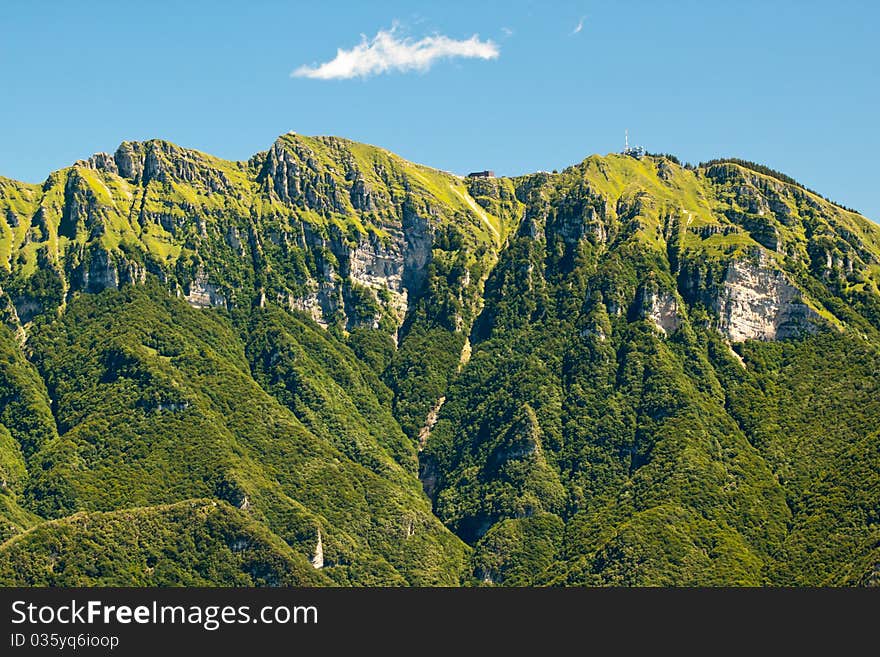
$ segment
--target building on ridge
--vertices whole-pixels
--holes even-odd
[[[640,146],[630,146],[628,142],[628,130],[625,130],[625,147],[621,154],[639,159],[640,159],[646,155],[646,152],[644,148]]]

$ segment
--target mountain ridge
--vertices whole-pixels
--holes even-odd
[[[3,227],[4,238],[0,245],[0,254],[6,251],[8,263],[18,242],[25,242],[10,223],[18,224],[18,215],[38,210],[44,215],[48,210],[40,204],[44,201],[51,208],[57,209],[58,198],[52,198],[61,177],[65,177],[64,194],[76,196],[76,189],[92,196],[98,205],[131,202],[127,215],[134,213],[134,199],[129,197],[138,191],[118,180],[104,181],[87,172],[95,171],[123,178],[147,188],[155,176],[159,182],[170,180],[172,186],[182,181],[195,184],[196,197],[183,188],[172,190],[181,193],[180,206],[185,211],[193,201],[205,202],[207,213],[222,211],[243,214],[248,212],[290,214],[290,207],[278,207],[290,201],[290,190],[286,189],[285,172],[290,162],[282,162],[291,148],[305,154],[305,165],[316,164],[313,159],[330,155],[330,173],[337,173],[332,164],[338,164],[339,156],[333,161],[333,148],[345,150],[350,168],[345,177],[355,176],[349,185],[347,198],[338,191],[333,175],[323,172],[329,179],[329,197],[320,196],[315,189],[304,189],[297,220],[318,225],[336,222],[336,226],[350,233],[362,234],[371,233],[381,240],[384,236],[380,221],[361,221],[369,213],[371,200],[368,191],[382,181],[373,176],[376,170],[363,162],[381,153],[399,163],[404,161],[385,150],[338,138],[309,138],[288,134],[279,138],[270,150],[257,154],[246,161],[226,161],[189,149],[183,149],[163,140],[151,140],[144,142],[123,142],[113,156],[100,153],[49,176],[42,186],[42,197],[38,203],[33,197],[38,194],[37,186],[25,185],[6,179],[4,196],[7,225]],[[516,219],[508,217],[497,219],[474,200],[466,189],[453,188],[451,180],[469,182],[469,180],[422,166],[405,163],[416,170],[412,176],[405,178],[407,184],[414,180],[436,201],[446,204],[458,200],[463,204],[457,211],[478,216],[496,241],[504,239],[509,229],[504,229],[503,224],[515,224]],[[178,259],[180,248],[159,229],[173,227],[174,217],[160,216],[159,227],[152,227],[153,233],[141,230],[142,251],[159,259]],[[779,184],[770,175],[748,170],[740,165],[724,161],[708,163],[705,173],[722,177],[732,167],[760,185]],[[205,199],[227,187],[238,188],[234,193],[240,200],[244,193],[251,196],[249,207],[213,208]],[[843,211],[844,229],[863,234],[876,246],[880,241],[877,231],[869,221],[848,211]],[[711,231],[728,231],[725,227],[705,220],[705,215],[712,215],[712,208],[702,207],[704,217],[690,212],[697,204],[688,209],[682,208],[687,214],[685,236],[694,230]],[[752,238],[762,246],[772,246],[769,242],[775,239],[777,228],[758,226],[746,231],[744,242]],[[75,229],[77,202],[55,229],[58,235],[75,239]],[[595,163],[610,162],[609,158],[632,159],[617,155],[601,156],[594,155],[564,171],[587,167],[601,168]],[[124,237],[100,225],[97,230],[103,233],[101,242],[112,248]],[[830,203],[813,192],[801,188],[796,191],[815,205]],[[667,174],[673,167],[687,172],[666,157],[660,157],[655,160],[661,164],[658,172]],[[200,292],[210,304],[227,299],[210,288]],[[133,271],[117,272],[114,278],[138,278],[144,275],[140,267]],[[147,193],[140,197],[139,219],[143,224],[143,214],[149,211]],[[499,178],[498,181],[525,181],[548,174],[529,174],[513,178]],[[26,258],[23,269],[32,271],[36,265],[36,257]],[[727,240],[736,240],[736,220],[727,223],[731,230]],[[188,283],[195,283],[197,288],[205,286],[198,276],[190,274]],[[420,170],[441,176],[441,180],[425,179]],[[122,217],[118,217],[117,228],[121,232],[135,232],[122,225]],[[168,157],[183,161],[176,166],[162,163]],[[19,244],[19,259],[26,250],[27,244]],[[761,215],[770,208],[749,208]],[[787,204],[777,201],[777,208],[785,209]],[[57,249],[57,244],[52,244],[54,235],[45,238]],[[345,215],[345,220],[334,219],[334,215]],[[296,195],[298,182],[293,181],[293,191]],[[106,283],[99,280],[91,286],[100,286]],[[10,193],[9,187],[17,187],[17,193]],[[237,241],[242,237],[233,235],[230,240]],[[451,195],[446,191],[444,183],[448,184]],[[125,214],[115,207],[117,215]],[[619,192],[618,188],[603,190]],[[113,188],[112,192],[107,186],[108,181]],[[43,231],[52,232],[47,225]],[[849,224],[856,222],[855,229]],[[281,181],[276,180],[280,172]],[[774,234],[765,235],[767,230]]]
[[[238,554],[241,535],[270,537],[244,571],[212,570],[219,581],[373,584],[805,584],[874,582],[880,473],[857,456],[875,450],[880,332],[880,227],[796,184],[729,160],[684,167],[668,156],[592,155],[560,172],[470,179],[411,163],[381,148],[335,138],[287,134],[245,161],[227,161],[160,140],[122,143],[114,154],[96,154],[31,185],[0,178],[0,334],[0,516],[5,521],[0,552],[11,554],[14,537],[53,518],[95,513],[119,543],[125,568],[91,567],[88,548],[57,571],[50,530],[28,534],[28,550],[14,552],[24,582],[203,582],[209,562],[169,551],[163,530],[152,543],[132,547],[128,522],[175,527],[179,504],[215,499],[222,510],[194,516],[215,560]],[[180,566],[157,579],[143,577],[158,558]],[[804,413],[809,406],[826,409],[821,419]],[[86,532],[82,523],[68,523],[63,531]],[[321,564],[317,580],[301,566]]]

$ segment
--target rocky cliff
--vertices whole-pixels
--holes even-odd
[[[456,303],[473,306],[461,314],[474,316],[483,280],[503,249],[506,235],[516,233],[553,240],[570,255],[584,242],[609,248],[635,234],[649,247],[665,250],[675,284],[656,292],[642,286],[612,303],[617,312],[637,302],[665,334],[677,329],[686,304],[699,303],[712,310],[714,324],[732,340],[785,338],[820,327],[823,308],[795,278],[802,273],[851,287],[875,288],[877,235],[871,225],[804,190],[732,164],[714,164],[703,170],[686,170],[665,160],[638,162],[615,156],[591,159],[559,176],[538,175],[509,180],[463,179],[406,162],[385,151],[335,138],[309,138],[288,134],[246,162],[227,162],[164,142],[123,143],[112,156],[102,152],[50,176],[41,187],[4,180],[0,189],[0,251],[7,322],[18,331],[40,314],[63,306],[72,295],[142,282],[150,274],[197,307],[274,303],[306,312],[323,326],[370,327],[396,336],[414,300],[429,291],[436,257],[461,260]]]
[[[396,335],[412,299],[425,291],[437,233],[449,229],[457,235],[456,249],[470,262],[494,253],[505,221],[476,206],[463,179],[406,162],[380,149],[331,138],[307,138],[287,134],[247,162],[227,162],[164,142],[123,143],[112,156],[103,152],[51,175],[41,187],[4,181],[0,199],[5,252],[5,283],[11,305],[6,320],[26,325],[39,313],[59,308],[78,292],[96,292],[130,283],[142,283],[147,274],[157,277],[173,292],[199,307],[273,303],[305,311],[324,326],[337,325],[349,330],[362,325]]]

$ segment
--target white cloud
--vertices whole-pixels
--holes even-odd
[[[310,66],[301,66],[292,72],[290,76],[325,80],[334,79],[348,79],[356,77],[366,77],[391,71],[427,71],[436,60],[447,58],[474,58],[488,60],[495,59],[501,54],[498,46],[490,40],[481,41],[476,33],[468,39],[458,40],[442,35],[429,36],[416,41],[406,37],[398,39],[395,26],[388,30],[381,30],[370,40],[364,34],[360,43],[349,50],[338,49],[335,58],[326,62]]]
[[[576,26],[572,32],[573,35],[580,33],[583,29],[586,18],[586,16],[584,16],[579,19],[579,21]]]
[[[505,37],[510,37],[514,35],[514,30],[511,28],[504,26],[500,28]]]

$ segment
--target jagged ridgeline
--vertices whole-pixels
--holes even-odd
[[[463,178],[405,161],[382,149],[341,139],[287,135],[246,162],[229,162],[160,141],[129,143],[52,174],[42,186],[0,179],[0,571],[4,584],[433,585],[479,584],[877,584],[880,577],[880,228],[767,169],[736,160],[686,168],[667,157],[594,156],[560,173],[508,178]]]

